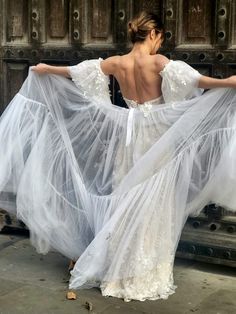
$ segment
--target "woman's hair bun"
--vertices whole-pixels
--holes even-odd
[[[132,32],[137,33],[138,31],[138,27],[136,23],[131,21],[130,21],[128,25],[129,27],[129,31]]]
[[[132,19],[128,24],[128,33],[132,43],[144,41],[148,34],[152,29],[155,29],[157,33],[159,32],[164,33],[164,28],[160,18],[155,14],[150,12],[142,11],[139,15]]]

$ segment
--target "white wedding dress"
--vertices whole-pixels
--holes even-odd
[[[30,230],[32,244],[42,253],[47,253],[52,247],[71,259],[78,259],[71,274],[70,288],[81,288],[100,287],[103,295],[138,300],[166,298],[175,291],[172,273],[175,253],[184,223],[189,215],[197,215],[206,204],[213,202],[221,205],[232,211],[236,211],[236,91],[232,89],[214,89],[203,94],[197,87],[200,74],[182,61],[170,61],[161,73],[162,79],[162,97],[139,105],[133,100],[126,100],[129,110],[111,104],[108,85],[110,79],[101,72],[100,59],[81,62],[78,66],[69,67],[73,82],[65,78],[54,75],[39,75],[31,70],[21,89],[2,115],[0,123],[0,206],[14,214],[27,225]]]

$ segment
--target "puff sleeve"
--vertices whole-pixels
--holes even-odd
[[[77,87],[81,90],[84,95],[89,98],[94,96],[99,97],[104,97],[102,98],[110,97],[109,88],[109,76],[106,75],[101,71],[100,62],[104,59],[100,58],[98,59],[86,60],[74,66],[68,66],[69,73],[73,81]]]
[[[194,97],[199,96],[203,93],[203,89],[198,88],[198,84],[201,74],[186,63],[182,61],[175,61],[171,60],[164,68],[160,73],[162,80],[162,93],[165,103],[172,102],[180,101],[190,99]]]

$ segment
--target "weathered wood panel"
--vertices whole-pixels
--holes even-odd
[[[178,9],[179,16],[178,21],[179,26],[178,42],[179,45],[194,45],[196,49],[197,47],[202,48],[203,43],[205,45],[211,46],[213,38],[212,33],[213,28],[212,27],[213,20],[212,19],[212,12],[215,12],[215,5],[214,1],[208,0],[192,0],[186,1],[182,0]]]
[[[107,39],[110,33],[111,25],[111,10],[110,1],[108,0],[92,0],[91,12],[92,14],[92,28],[91,32],[92,38],[102,38]]]
[[[48,7],[49,14],[46,16],[48,16],[47,23],[49,26],[49,36],[52,38],[56,38],[61,39],[65,37],[67,33],[69,28],[68,25],[68,16],[69,2],[66,0],[51,0],[47,3],[49,3],[49,9]]]
[[[134,2],[134,13],[136,14],[141,11],[144,10],[154,12],[157,14],[161,15],[163,4],[163,0],[137,0],[135,1]]]
[[[4,75],[5,73],[4,87],[5,97],[8,99],[12,99],[17,92],[18,92],[19,88],[23,83],[27,75],[28,69],[28,63],[26,62],[8,62],[4,64]]]
[[[28,1],[24,0],[20,0],[16,1],[12,0],[8,0],[6,3],[6,16],[5,14],[6,19],[4,27],[6,36],[6,41],[9,42],[23,42],[27,41],[28,29]]]

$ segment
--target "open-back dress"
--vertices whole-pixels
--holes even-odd
[[[55,249],[69,258],[77,261],[71,275],[70,288],[81,288],[100,287],[103,295],[138,300],[166,298],[176,290],[173,281],[173,265],[176,249],[187,216],[199,214],[203,207],[210,203],[220,204],[229,210],[236,211],[236,90],[220,88],[204,92],[197,88],[200,74],[186,63],[179,61],[170,61],[159,74],[162,78],[162,97],[141,104],[125,99],[128,109],[111,104],[109,89],[109,77],[102,72],[100,65],[101,59],[85,61],[69,69],[73,81],[57,75],[40,75],[31,70],[21,89],[11,102],[1,117],[0,126],[0,206],[15,215],[28,226],[32,243],[41,254]]]

